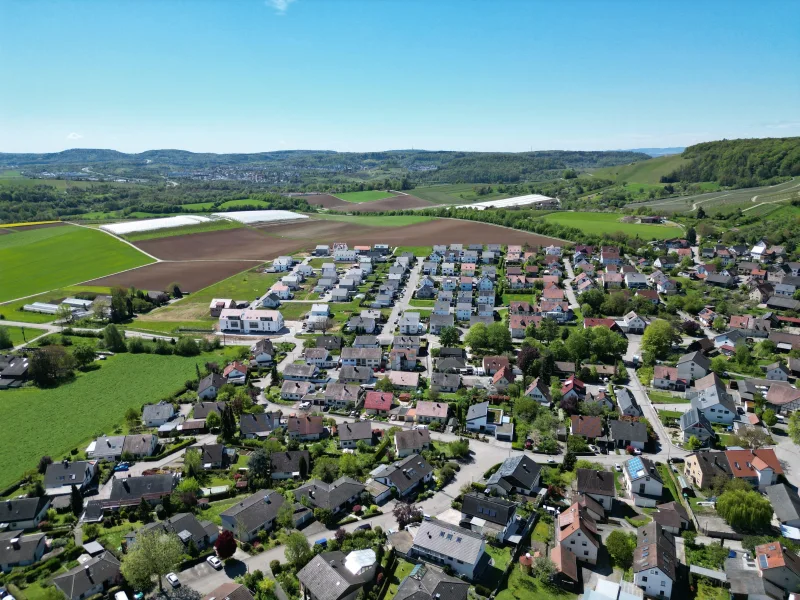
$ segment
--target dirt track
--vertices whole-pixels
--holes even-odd
[[[299,196],[299,197],[304,198],[310,205],[317,206],[324,208],[343,207],[349,207],[355,204],[347,202],[328,194],[309,194],[311,195]]]
[[[7,228],[0,227],[3,231],[11,233],[15,231],[26,231],[43,228],[47,228],[68,225],[64,222],[55,222],[53,223],[46,223],[31,225],[19,226],[11,228]]]
[[[166,262],[156,263],[130,271],[90,281],[85,285],[96,286],[120,286],[125,287],[134,286],[139,289],[151,291],[163,290],[173,282],[178,282],[183,290],[190,292],[199,290],[249,268],[257,265],[253,262],[226,261],[228,262]]]

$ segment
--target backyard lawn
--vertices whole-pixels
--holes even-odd
[[[189,358],[148,354],[120,354],[103,361],[97,369],[84,373],[78,373],[74,381],[50,389],[28,388],[4,391],[0,408],[0,423],[13,430],[20,443],[4,444],[0,449],[0,488],[4,488],[17,480],[25,471],[35,467],[40,457],[46,455],[56,459],[73,449],[81,450],[93,437],[102,433],[111,433],[122,421],[126,408],[140,408],[145,401],[156,401],[180,389],[186,380],[195,378],[197,366],[209,361],[224,362],[224,355],[220,352]],[[59,418],[47,418],[55,414]]]
[[[399,586],[403,579],[411,573],[415,565],[415,564],[399,558],[391,579],[387,592],[385,596],[385,600],[392,600],[396,594]]]
[[[653,404],[677,404],[690,403],[689,399],[679,396],[674,396],[668,392],[654,391],[647,392],[650,399]]]
[[[89,280],[150,263],[154,261],[133,247],[101,231],[70,225],[63,225],[22,231],[18,231],[0,236],[0,262],[3,266],[3,284],[0,288],[0,302],[40,293]]]
[[[556,599],[571,600],[577,598],[577,595],[563,590],[555,586],[549,586],[530,576],[523,572],[521,568],[518,566],[511,570],[506,587],[496,595],[496,600],[541,600]]]
[[[238,499],[227,499],[220,501],[210,503],[207,509],[201,511],[198,516],[205,520],[209,520],[217,525],[221,526],[221,519],[220,514],[238,502]]]
[[[47,332],[41,329],[26,328],[11,326],[3,326],[0,320],[0,329],[6,329],[11,339],[13,347],[35,338]]]
[[[107,528],[101,526],[99,534],[98,541],[106,547],[112,549],[120,548],[124,539],[126,534],[138,528],[141,524],[136,525],[129,522],[124,522],[119,525],[113,527]]]

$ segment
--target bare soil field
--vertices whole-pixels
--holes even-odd
[[[386,243],[391,245],[420,246],[447,243],[487,243],[549,245],[555,242],[562,244],[557,239],[488,224],[461,220],[437,219],[432,221],[399,227],[370,227],[355,225],[340,221],[311,221],[284,226],[272,226],[269,234],[309,240],[309,247],[321,243],[339,241],[351,244],[367,244]]]
[[[313,248],[316,239],[299,236],[295,239],[282,239],[273,236],[263,235],[258,231],[248,228],[223,230],[160,238],[136,242],[135,245],[146,252],[163,260],[172,260],[177,261],[202,259],[265,260],[274,258],[282,254],[291,253],[306,247]],[[297,226],[296,225],[271,225],[276,231]],[[306,225],[305,221],[297,225]]]
[[[200,261],[196,262],[163,262],[151,264],[140,268],[90,281],[82,285],[114,287],[118,286],[127,287],[132,286],[144,290],[163,290],[173,282],[178,282],[184,291],[191,292],[199,290],[254,266],[254,262],[224,261]]]
[[[310,205],[318,206],[323,208],[346,207],[352,207],[353,203],[347,202],[328,194],[311,194],[298,197],[304,198]]]
[[[335,211],[343,211],[347,212],[355,210],[362,212],[374,212],[422,208],[429,208],[435,205],[432,203],[410,195],[399,195],[381,200],[353,205],[352,203],[342,203],[347,205],[343,207],[337,206],[329,208]]]

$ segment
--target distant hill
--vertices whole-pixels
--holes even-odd
[[[192,153],[187,151],[167,149],[128,154],[112,150],[94,149],[72,149],[58,153],[34,154],[0,153],[0,168],[16,167],[33,173],[46,171],[75,172],[88,166],[121,176],[142,177],[164,175],[171,177],[196,176],[198,172],[204,172],[212,179],[226,178],[233,171],[248,169],[276,173],[274,181],[285,181],[288,173],[294,182],[307,177],[358,177],[367,172],[383,177],[405,175],[421,183],[488,183],[534,181],[559,178],[566,169],[579,170],[614,166],[647,159],[647,154],[624,151],[548,151],[517,153],[499,153],[407,150],[355,153],[308,150],[283,151],[243,154]]]
[[[601,169],[593,172],[594,177],[607,178],[616,183],[657,184],[661,183],[661,178],[679,168],[685,161],[681,155],[666,155],[630,164]]]
[[[630,152],[643,153],[653,157],[658,157],[668,155],[681,154],[685,149],[685,147],[669,147],[667,148],[640,148],[624,150]]]
[[[786,178],[800,175],[800,137],[792,138],[774,138],[727,140],[703,143],[688,147],[680,156],[685,161],[660,179],[663,183],[684,182],[715,182],[722,186],[731,187],[752,187],[772,184]]]

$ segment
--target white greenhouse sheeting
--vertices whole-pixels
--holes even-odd
[[[528,195],[504,199],[481,202],[459,206],[456,208],[474,208],[478,210],[483,210],[487,208],[500,208],[522,206],[526,205],[552,202],[554,198],[549,197],[537,194]]]
[[[240,211],[221,213],[212,213],[216,216],[236,221],[244,224],[290,220],[307,219],[306,215],[283,210],[257,210],[255,211]]]
[[[100,228],[114,234],[123,235],[128,233],[148,231],[160,229],[187,226],[210,221],[210,217],[195,215],[183,215],[170,217],[118,223],[107,225],[102,225]]]

